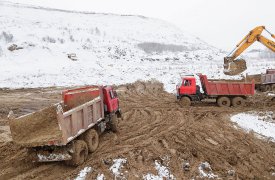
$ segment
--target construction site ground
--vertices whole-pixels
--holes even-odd
[[[207,178],[234,179],[275,179],[275,143],[269,140],[257,138],[253,132],[247,133],[230,121],[230,116],[238,113],[250,111],[275,111],[275,103],[263,93],[257,94],[246,102],[245,108],[218,108],[214,102],[196,103],[189,107],[181,107],[177,102],[175,96],[164,91],[162,84],[155,82],[136,82],[136,83],[117,86],[123,118],[120,122],[118,133],[106,132],[100,138],[100,144],[96,152],[89,154],[88,160],[82,165],[77,167],[70,167],[61,162],[39,163],[31,162],[26,149],[20,147],[12,142],[7,117],[11,109],[17,117],[46,107],[61,100],[60,91],[65,88],[56,88],[16,89],[17,90],[5,89],[0,90],[0,179],[75,179],[85,167],[91,167],[91,171],[87,173],[86,179],[95,179],[103,174],[106,179],[143,179],[150,176],[161,176],[167,179],[203,179]],[[124,159],[123,167],[120,168],[119,173],[114,174],[110,169],[116,159]],[[167,167],[166,171],[170,174],[166,176],[158,173],[156,163],[162,167]],[[204,167],[208,162],[211,167]]]

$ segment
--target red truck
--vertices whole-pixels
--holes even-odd
[[[118,119],[121,118],[121,112],[119,106],[119,101],[115,90],[110,86],[88,86],[88,87],[66,90],[62,92],[63,101],[51,106],[33,113],[28,114],[17,118],[11,117],[9,123],[13,141],[17,144],[28,149],[34,161],[42,162],[53,161],[64,161],[68,164],[77,166],[83,163],[87,158],[89,152],[92,153],[97,149],[99,142],[99,135],[107,129],[113,130],[115,133],[117,130]]]
[[[200,86],[196,84],[196,80],[194,76],[187,76],[182,78],[180,83],[177,87],[177,98],[182,106],[189,106],[191,103],[191,101],[200,101],[204,99],[216,99],[217,105],[224,107],[234,106],[235,107],[244,105],[245,99],[249,96],[254,95],[254,90],[255,86],[254,81],[250,82],[233,81],[227,80],[229,81],[219,80],[208,80],[206,75],[198,74],[201,84],[201,88],[205,92],[201,93]]]

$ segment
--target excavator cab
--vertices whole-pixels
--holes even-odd
[[[244,59],[240,59],[232,60],[232,58],[230,57],[225,57],[224,60],[224,71],[223,71],[225,75],[227,75],[232,76],[237,75],[243,72],[247,69],[246,62]]]

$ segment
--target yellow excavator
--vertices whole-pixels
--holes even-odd
[[[269,49],[274,52],[275,52],[275,42],[261,35],[263,31],[264,30],[271,35],[271,37],[275,39],[275,35],[273,34],[264,27],[266,26],[258,26],[252,30],[242,39],[240,43],[238,43],[234,50],[226,57],[224,59],[224,74],[233,76],[241,73],[247,69],[246,62],[244,59],[235,59],[244,51],[256,41],[258,41],[264,45]]]

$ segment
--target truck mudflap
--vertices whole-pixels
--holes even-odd
[[[118,109],[116,113],[118,118],[122,118],[122,113],[121,109]]]
[[[62,161],[71,160],[72,158],[72,157],[69,153],[68,149],[64,148],[60,149],[59,149],[51,151],[47,151],[42,149],[40,150],[30,150],[29,152],[31,155],[33,162],[47,162]]]

